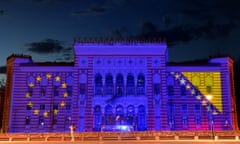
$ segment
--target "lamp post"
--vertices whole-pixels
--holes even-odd
[[[213,127],[214,123],[213,116],[213,106],[211,102],[212,97],[213,96],[209,94],[205,97],[208,99],[209,103],[209,109],[208,110],[210,115],[208,115],[212,117],[208,120],[210,120],[210,124],[211,134],[212,139],[214,139],[214,134]]]

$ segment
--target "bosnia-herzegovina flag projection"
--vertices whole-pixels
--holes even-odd
[[[211,95],[211,99],[207,100],[221,113],[222,113],[222,96],[221,77],[221,73],[219,72],[181,72],[181,73],[195,88],[196,89],[207,99],[208,99],[207,96]]]

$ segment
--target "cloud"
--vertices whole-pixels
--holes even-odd
[[[4,73],[5,75],[6,71],[6,66],[0,66],[0,73]]]
[[[58,53],[62,51],[64,51],[65,48],[64,48],[63,44],[64,43],[58,40],[50,39],[46,39],[46,40],[39,42],[34,42],[26,44],[27,50],[28,51],[40,54],[41,54]]]
[[[169,45],[174,45],[178,43],[179,42],[188,42],[192,40],[201,39],[199,38],[211,39],[215,39],[228,36],[234,29],[239,28],[236,24],[232,22],[223,24],[216,24],[209,22],[206,23],[201,25],[195,25],[191,24],[185,25],[181,25],[173,27],[167,30],[157,30],[157,28],[154,24],[150,22],[145,22],[140,28],[140,34],[133,36],[129,38],[144,39],[153,38],[166,37]]]
[[[2,16],[6,15],[6,12],[4,10],[0,10],[0,16]]]
[[[62,41],[57,40],[53,39],[45,39],[45,40],[38,42],[34,42],[28,43],[25,45],[27,48],[26,50],[30,52],[32,52],[36,54],[40,54],[42,55],[46,54],[50,54],[51,58],[49,58],[53,61],[73,61],[74,55],[73,48],[71,47],[66,47],[64,46]]]
[[[100,14],[104,14],[108,12],[112,9],[111,7],[103,6],[92,6],[86,9],[81,9],[74,12],[73,11],[73,15],[77,16],[82,15],[89,15]]]

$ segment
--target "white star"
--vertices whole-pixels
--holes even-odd
[[[199,95],[195,97],[199,100],[201,99],[201,96]]]
[[[185,85],[186,81],[186,80],[182,78],[180,81],[181,86],[182,85]]]

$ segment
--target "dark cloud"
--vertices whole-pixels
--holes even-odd
[[[40,54],[57,53],[64,51],[65,49],[63,45],[63,42],[62,42],[58,40],[51,39],[47,39],[41,42],[34,42],[26,44],[27,50],[28,51]]]
[[[119,28],[121,29],[116,29],[112,31],[112,34],[114,38],[120,39],[125,38],[130,36],[130,34],[129,29],[125,26],[123,27]]]
[[[0,16],[2,16],[6,15],[6,12],[4,10],[0,10]]]
[[[213,0],[209,1],[197,0],[183,0],[183,8],[181,11],[182,14],[190,17],[191,18],[199,20],[218,20],[218,19],[223,17],[228,20],[233,21],[239,21],[240,19],[240,14],[239,16],[240,10],[239,8],[240,2],[239,0],[233,0],[229,1],[223,0]]]
[[[4,73],[5,75],[6,71],[6,66],[0,66],[0,73]]]
[[[200,25],[182,25],[173,27],[167,30],[157,30],[157,28],[154,24],[150,22],[145,22],[140,29],[141,33],[140,34],[135,36],[131,36],[131,38],[143,39],[154,38],[162,37],[166,37],[169,45],[174,45],[178,43],[179,42],[188,42],[192,40],[201,39],[199,38],[211,39],[215,39],[228,36],[234,29],[239,28],[237,27],[239,26],[234,23],[219,24],[215,24],[210,22]]]
[[[89,15],[100,14],[104,14],[111,10],[112,9],[111,7],[101,6],[91,6],[90,8],[77,10],[78,11],[73,12],[73,15],[77,16],[80,15]]]
[[[157,32],[157,28],[153,23],[149,22],[146,22],[142,24],[140,28],[141,29],[141,33],[145,34],[146,33],[156,33]]]

